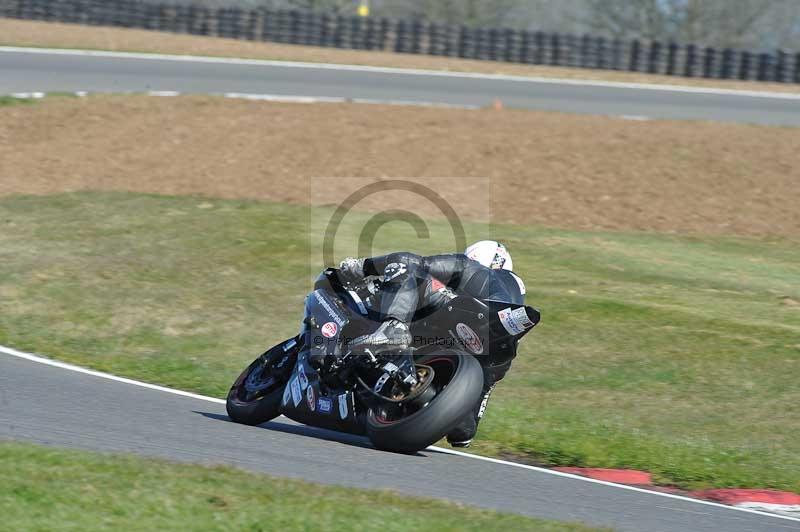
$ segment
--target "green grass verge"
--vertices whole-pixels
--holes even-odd
[[[543,323],[525,339],[511,374],[499,385],[480,430],[475,449],[479,453],[516,457],[544,464],[642,468],[654,472],[658,480],[686,487],[727,486],[770,487],[800,492],[800,304],[800,246],[784,240],[563,231],[498,225],[491,232],[510,246],[520,275],[528,282],[530,302],[543,309]],[[295,333],[315,263],[309,256],[309,218],[322,218],[330,211],[278,204],[114,193],[81,194],[0,199],[0,343],[102,370],[221,397],[240,369],[266,346]],[[403,224],[388,224],[378,233],[379,251],[404,248],[423,253],[436,252],[442,225],[432,223],[432,240],[417,240]],[[354,215],[342,231],[353,232],[367,218]],[[471,225],[468,232],[485,234],[486,226]]]
[[[557,532],[582,532],[596,529],[576,524],[564,524],[476,509],[436,500],[414,498],[382,490],[361,490],[327,486],[248,473],[234,468],[185,465],[124,455],[109,455],[6,443],[0,445],[0,470],[4,473],[0,487],[0,512],[3,530],[36,531],[65,530],[230,530],[245,531],[280,530],[370,530],[393,531],[422,530],[464,530],[485,531],[530,530]]]
[[[30,104],[35,102],[35,100],[30,98],[21,98],[10,96],[6,96],[0,95],[0,107],[5,107],[17,105],[21,105]]]

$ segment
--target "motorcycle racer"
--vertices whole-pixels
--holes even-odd
[[[511,256],[503,244],[488,239],[471,244],[463,254],[446,254],[423,257],[412,253],[401,252],[370,258],[348,258],[341,262],[340,273],[345,282],[355,282],[367,276],[382,276],[380,307],[381,323],[374,332],[355,339],[354,344],[367,346],[388,345],[406,347],[413,341],[409,326],[415,318],[442,307],[454,295],[466,295],[479,299],[524,304],[525,284],[512,270],[513,264]],[[468,447],[474,437],[490,396],[497,382],[505,376],[516,354],[515,343],[511,352],[496,356],[492,354],[481,359],[484,372],[484,385],[481,399],[470,414],[446,436],[448,441],[453,447]]]

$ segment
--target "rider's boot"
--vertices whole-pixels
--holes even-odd
[[[485,387],[480,401],[476,408],[469,414],[453,429],[447,435],[447,441],[452,447],[459,448],[466,448],[470,446],[472,441],[476,434],[478,425],[483,415],[491,394],[497,382],[493,382],[487,388]]]
[[[401,347],[408,347],[412,341],[412,337],[407,324],[394,318],[390,318],[382,323],[373,333],[355,338],[353,341],[353,346],[382,346],[387,345]]]

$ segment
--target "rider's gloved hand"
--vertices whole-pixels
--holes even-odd
[[[339,269],[340,277],[344,282],[354,282],[362,280],[364,277],[364,263],[365,259],[360,259],[349,257],[341,261]]]

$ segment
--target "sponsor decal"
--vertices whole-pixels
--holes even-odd
[[[345,321],[333,308],[327,300],[317,292],[314,292],[315,297],[320,305],[328,312],[337,324],[341,327],[345,326]]]
[[[407,268],[406,264],[400,263],[391,263],[386,266],[384,270],[384,282],[388,282],[406,273],[407,272]]]
[[[299,366],[298,376],[300,385],[302,390],[305,390],[308,386],[309,382],[303,365],[301,363]]]
[[[467,325],[463,323],[458,323],[456,326],[456,332],[464,347],[473,354],[482,354],[484,349],[481,340],[475,331]]]
[[[526,288],[521,278],[512,272],[509,272],[517,283],[519,287],[521,295],[525,295],[526,293]]]
[[[431,290],[434,292],[438,292],[446,288],[446,285],[437,279],[436,278],[432,278],[431,283]]]
[[[315,393],[313,387],[309,386],[306,391],[306,401],[308,406],[311,411],[316,411],[316,398]]]
[[[498,312],[498,316],[503,326],[509,334],[514,335],[520,334],[534,325],[528,317],[524,306],[513,310],[509,307]]]
[[[337,399],[339,411],[339,415],[342,420],[346,419],[348,417],[348,413],[347,394],[340,394]]]
[[[501,269],[506,261],[506,258],[499,252],[500,248],[498,248],[498,252],[493,259],[491,263],[491,269]]]
[[[484,395],[480,405],[477,417],[478,417],[479,421],[483,416],[491,394],[496,386],[496,382],[491,385],[489,389]]]
[[[323,336],[327,338],[331,338],[336,335],[338,330],[336,322],[326,322],[321,328],[321,332]]]
[[[327,397],[319,397],[317,404],[318,409],[320,413],[330,413],[332,409],[332,400]]]
[[[283,352],[287,352],[293,348],[297,345],[297,340],[293,338],[287,342],[283,345]]]
[[[291,382],[291,393],[294,406],[297,407],[300,402],[302,397],[299,383],[297,378],[293,378]]]
[[[279,362],[275,367],[278,368],[282,368],[287,361],[288,361],[289,357],[288,355],[285,355]]]
[[[282,405],[284,405],[288,404],[289,399],[291,391],[290,390],[290,385],[287,384],[284,388],[284,390],[282,400]]]

